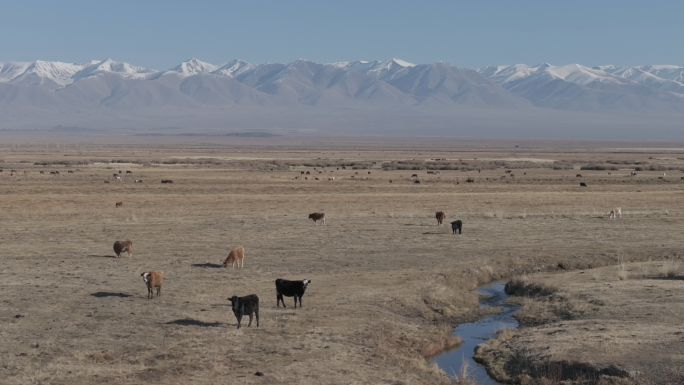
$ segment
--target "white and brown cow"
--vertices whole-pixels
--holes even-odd
[[[619,207],[616,208],[609,212],[609,218],[621,218],[621,208]]]
[[[148,289],[148,299],[152,299],[154,296],[154,289],[156,288],[157,297],[159,297],[163,280],[163,275],[161,271],[150,271],[141,273],[143,280],[146,284]]]

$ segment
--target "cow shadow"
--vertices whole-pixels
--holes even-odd
[[[116,255],[88,255],[88,257],[103,258],[117,258]]]
[[[223,268],[223,265],[221,264],[209,263],[196,263],[198,264],[194,264],[190,265],[193,267],[210,268]]]
[[[221,322],[216,322],[210,323],[192,319],[190,318],[186,318],[184,319],[180,319],[168,322],[166,324],[174,325],[187,326],[213,327],[221,326]]]
[[[425,235],[440,235],[444,233],[441,232],[425,232],[421,234]]]
[[[647,279],[652,280],[662,280],[669,281],[684,280],[684,276],[671,276],[673,277],[667,276],[668,277],[662,276],[652,276],[650,277],[646,277]]]
[[[96,292],[89,295],[99,298],[110,297],[118,297],[123,298],[130,297],[133,295],[124,294],[124,293],[104,292]]]

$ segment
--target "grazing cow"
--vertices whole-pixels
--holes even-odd
[[[115,252],[117,256],[117,258],[119,258],[121,253],[126,252],[128,253],[129,259],[132,255],[132,242],[130,241],[116,241],[113,247]]]
[[[466,183],[474,183],[474,179],[472,178],[468,178],[466,181]]]
[[[416,174],[412,174],[411,178],[412,177],[418,177],[418,175]]]
[[[132,174],[132,171],[128,171],[127,169],[126,174]]]
[[[313,220],[315,225],[317,225],[317,221],[321,220],[324,226],[325,224],[325,214],[323,213],[311,213],[313,214],[309,214],[308,218]]]
[[[580,183],[580,187],[589,187],[585,184],[587,183],[581,182]]]
[[[582,177],[582,175],[580,174],[576,174],[576,177]]]
[[[612,173],[608,172],[608,175],[612,175]]]
[[[419,180],[415,180],[414,183],[415,184],[420,184],[420,181]]]
[[[664,177],[659,177],[656,179],[660,180],[664,180]]]
[[[505,170],[505,173],[510,173],[513,171],[511,170]]]
[[[681,180],[684,180],[684,177],[681,177]]]
[[[355,172],[355,175],[358,175],[358,172]]]
[[[40,171],[40,174],[44,174],[44,171]],[[0,171],[1,171],[1,170],[0,169]]]
[[[434,174],[434,171],[427,171],[427,174]]]
[[[306,279],[298,281],[291,281],[283,279],[278,279],[275,281],[277,296],[277,307],[279,307],[282,301],[283,307],[285,307],[283,296],[294,297],[295,305],[295,310],[297,306],[297,299],[299,298],[300,309],[302,306],[302,297],[311,281]]]
[[[244,315],[248,315],[250,320],[248,326],[250,328],[253,318],[253,314],[255,314],[257,323],[257,327],[259,327],[259,300],[258,295],[252,294],[242,297],[234,296],[228,299],[232,304],[232,310],[238,322],[237,328],[239,329],[241,326],[241,320]]]
[[[609,215],[609,219],[620,218],[621,218],[621,208],[619,207],[616,208],[610,211]]]
[[[228,256],[223,263],[223,267],[226,268],[230,263],[232,268],[235,268],[235,264],[239,268],[244,267],[244,259],[245,251],[243,247],[239,246],[230,251]],[[240,265],[242,261],[242,266]]]
[[[346,166],[343,166],[342,169],[345,170],[346,170]]]
[[[136,180],[138,179],[134,180],[134,183],[141,183],[144,181],[140,180]]]
[[[115,207],[122,207],[122,204],[124,203],[120,202],[116,202]]]
[[[310,172],[308,171],[306,171],[306,175],[310,175]]]
[[[113,175],[114,179],[115,178],[119,177],[119,175],[115,173]]]
[[[436,212],[436,217],[438,224],[438,226],[442,226],[443,224],[443,222],[446,217],[445,213],[441,211],[440,212]]]
[[[370,170],[369,172],[368,170],[368,174],[371,174]]]
[[[73,171],[72,170],[68,170],[68,173],[73,173]]]
[[[636,172],[632,171],[631,173],[630,171],[630,176],[635,176],[638,174]]]
[[[306,173],[304,171],[300,171],[300,175],[304,175]]]
[[[106,184],[111,183],[107,180],[105,180],[104,183],[108,183]]]
[[[60,174],[59,171],[55,171],[55,174]]]
[[[11,173],[15,173],[18,171],[13,169],[12,168]]]
[[[122,171],[120,169],[118,173],[121,174],[122,174]]]
[[[152,299],[154,296],[154,289],[156,288],[157,297],[159,297],[163,280],[163,275],[161,271],[152,271],[146,272],[141,273],[143,280],[146,284],[148,289],[148,299]]]
[[[462,222],[461,220],[457,220],[453,222],[451,222],[452,228],[452,233],[455,235],[458,230],[458,234],[462,234]]]
[[[122,178],[120,176],[116,175],[115,178],[117,180],[122,181]]]
[[[308,177],[305,177],[305,180],[308,180]]]
[[[313,179],[318,180],[320,179],[317,177]]]
[[[500,179],[504,179],[507,177],[505,176],[501,176]]]
[[[392,183],[392,180],[389,180],[389,183]],[[684,177],[683,178],[684,180]]]
[[[51,171],[50,174],[53,175],[56,173],[53,171]]]

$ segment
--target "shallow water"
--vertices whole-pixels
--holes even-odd
[[[472,323],[459,324],[454,330],[453,335],[461,337],[463,341],[459,348],[445,353],[434,359],[435,363],[449,375],[458,375],[464,363],[468,365],[468,376],[481,385],[500,384],[488,376],[484,367],[479,365],[472,359],[475,347],[488,339],[493,338],[496,331],[506,328],[515,328],[520,324],[511,316],[520,308],[518,305],[503,303],[509,296],[504,292],[504,287],[508,280],[501,280],[488,283],[477,288],[476,292],[489,296],[480,300],[480,308],[498,306],[504,309],[500,312],[489,316]]]

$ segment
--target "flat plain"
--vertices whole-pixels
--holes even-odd
[[[322,139],[164,139],[125,137],[31,140],[11,136],[0,149],[0,254],[3,262],[0,268],[0,376],[6,384],[170,383],[429,384],[467,381],[451,379],[429,362],[431,356],[459,342],[450,335],[454,324],[482,317],[474,287],[497,278],[595,270],[614,268],[616,274],[596,274],[597,282],[635,282],[617,277],[619,263],[677,261],[682,251],[684,146],[671,143],[533,143],[526,147],[512,142],[417,140],[373,141]],[[260,326],[238,328],[226,298],[256,293],[261,300]],[[312,280],[300,308],[276,307],[276,278]],[[160,269],[165,276],[160,298],[149,299],[140,272]],[[680,364],[679,334],[663,334],[663,349],[648,352]],[[220,263],[236,245],[246,248],[244,269],[224,269]],[[133,241],[133,255],[116,258],[111,246],[118,240]],[[313,212],[325,212],[327,226],[316,226],[306,217]],[[453,235],[448,222],[463,220],[463,235]],[[435,211],[446,211],[446,226],[437,226]],[[622,219],[608,219],[609,210],[622,207]],[[676,270],[670,280],[654,280],[664,285],[680,284]],[[555,359],[561,360],[574,349],[558,349]],[[579,170],[583,166],[599,164],[610,169]],[[603,357],[597,348],[588,363]],[[427,170],[440,162],[448,169]],[[549,277],[547,285],[566,283]],[[567,312],[568,319],[579,319],[577,313]],[[113,178],[122,170],[122,182]]]

